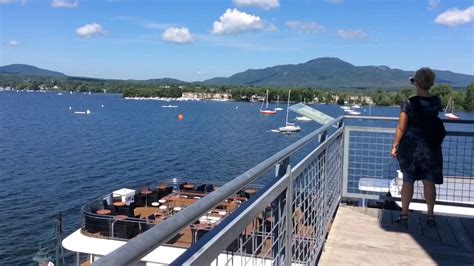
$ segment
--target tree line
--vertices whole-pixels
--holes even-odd
[[[108,80],[72,77],[62,78],[53,78],[30,76],[1,75],[0,80],[0,87],[9,87],[17,89],[70,91],[79,92],[97,92],[122,93],[123,97],[153,97],[176,98],[181,97],[183,92],[230,93],[232,99],[238,101],[251,101],[253,96],[265,97],[267,89],[269,92],[269,101],[275,101],[279,98],[280,102],[287,102],[288,88],[240,86],[213,86],[193,83],[179,84],[160,84],[149,82],[114,80]],[[341,89],[333,90],[325,88],[292,88],[290,102],[312,102],[346,104],[356,104],[363,105],[372,104],[380,106],[389,106],[398,105],[408,97],[415,94],[414,86],[398,89]],[[438,84],[432,87],[431,93],[440,97],[443,105],[446,106],[447,102],[452,98],[455,110],[474,111],[474,83],[465,88],[455,89],[446,84]]]

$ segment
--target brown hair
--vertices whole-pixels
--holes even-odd
[[[431,69],[427,67],[423,67],[418,70],[417,71],[415,75],[415,81],[417,86],[424,90],[428,90],[433,86],[436,75],[435,74]]]

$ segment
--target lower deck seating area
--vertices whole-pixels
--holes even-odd
[[[96,237],[104,238],[125,239],[130,239],[143,232],[192,204],[216,189],[213,184],[194,184],[185,182],[180,184],[171,184],[162,183],[154,187],[145,187],[135,190],[125,188],[114,192],[83,206],[82,211],[82,233]],[[229,198],[217,206],[206,217],[195,222],[197,225],[202,224],[201,228],[197,228],[192,227],[181,234],[185,239],[180,239],[179,235],[172,242],[188,246],[234,210],[255,193],[255,189],[243,189],[234,196]],[[124,191],[131,194],[123,195],[115,194]]]

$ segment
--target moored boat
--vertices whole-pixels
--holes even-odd
[[[289,104],[290,100],[291,90],[289,90],[288,97],[287,107],[286,118],[285,126],[281,127],[278,128],[278,131],[285,134],[289,134],[298,132],[302,129],[300,127],[293,123],[289,123],[288,121],[289,109]]]
[[[262,102],[262,105],[260,109],[260,114],[267,115],[274,115],[278,112],[276,110],[272,110],[268,108],[268,100],[269,94],[268,96],[268,91],[267,89],[266,94],[265,102]],[[265,109],[263,109],[264,105],[265,103]]]
[[[454,101],[450,98],[444,111],[444,116],[449,119],[452,120],[459,120],[460,118],[460,116],[455,114],[454,111]]]

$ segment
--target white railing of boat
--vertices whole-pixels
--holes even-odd
[[[360,198],[379,200],[385,194],[359,190],[359,180],[364,177],[364,167],[372,167],[374,173],[366,174],[372,179],[389,180],[395,177],[398,164],[388,156],[397,118],[345,116],[337,119],[304,137],[246,172],[184,210],[131,240],[126,244],[95,262],[93,265],[128,265],[138,261],[148,253],[164,243],[205,214],[215,206],[276,166],[277,178],[244,203],[226,219],[206,234],[174,261],[171,265],[224,265],[256,263],[266,265],[312,265],[316,263],[326,237],[331,220],[342,197]],[[474,157],[472,149],[474,132],[458,131],[448,131],[448,136],[443,145],[446,166],[445,173],[459,170],[457,166],[451,167],[451,152],[462,158],[463,163],[470,161],[472,167],[462,166],[463,176],[474,177],[472,162]],[[289,163],[289,157],[319,136],[321,143],[293,168]],[[391,123],[388,127],[380,128],[342,126],[343,118],[356,122],[361,119],[384,121]],[[474,121],[457,121],[454,123],[474,124]],[[356,158],[362,158],[363,162],[354,161]],[[471,151],[465,152],[467,147],[471,147]],[[459,146],[464,147],[461,153]]]

